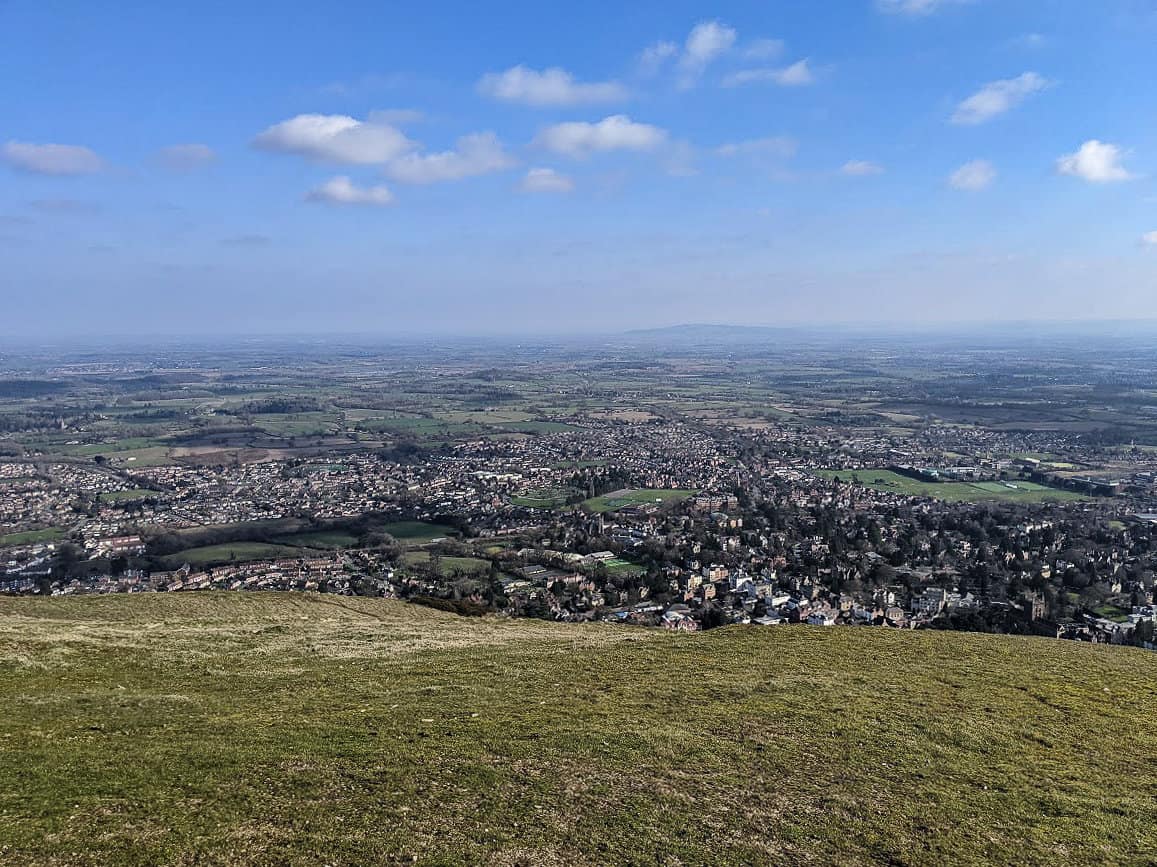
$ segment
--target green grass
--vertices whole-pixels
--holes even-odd
[[[1034,639],[861,629],[733,628],[696,635],[519,620],[463,619],[396,602],[314,595],[197,593],[0,601],[0,863],[93,865],[382,863],[534,865],[659,864],[1146,864],[1157,849],[1157,727],[1151,725],[1157,694],[1155,657],[1145,651]]]
[[[444,525],[415,521],[405,521],[384,524],[380,529],[392,536],[400,542],[415,544],[423,544],[441,538],[449,537],[455,535],[455,531],[450,527]]]
[[[848,483],[855,477],[865,486],[876,490],[914,496],[929,497],[951,502],[979,502],[989,500],[1029,503],[1075,501],[1086,500],[1090,498],[1074,492],[1051,488],[1027,481],[1013,481],[1014,489],[998,482],[937,482],[918,480],[888,470],[863,469],[859,470],[812,470],[814,475],[827,479],[839,478]]]
[[[512,505],[546,510],[561,508],[565,506],[569,498],[576,495],[581,496],[581,493],[573,489],[560,488],[529,491],[520,496],[511,496],[510,501]]]
[[[1093,610],[1098,616],[1118,622],[1126,622],[1129,618],[1130,611],[1112,604],[1105,604]]]
[[[12,533],[0,536],[0,546],[9,546],[24,545],[57,541],[65,537],[66,531],[60,528],[48,528],[44,529]]]
[[[647,572],[643,567],[618,558],[614,558],[603,563],[609,573],[613,575],[638,575]]]
[[[307,554],[315,556],[317,552],[303,552],[301,548],[261,542],[235,542],[191,548],[163,558],[170,568],[177,568],[186,563],[194,567],[202,567],[276,559],[294,558]]]
[[[317,531],[299,533],[276,537],[275,541],[279,544],[312,548],[335,549],[353,548],[357,546],[359,539],[352,534],[339,531]]]
[[[623,508],[628,506],[654,503],[658,501],[665,504],[682,500],[694,495],[697,491],[689,490],[649,489],[638,489],[612,495],[606,495],[587,500],[583,503],[584,507],[593,512],[605,512]]]
[[[450,577],[456,575],[473,575],[484,574],[488,572],[491,564],[489,560],[465,557],[441,556],[439,560],[440,573],[444,576]],[[412,551],[403,555],[403,562],[408,565],[424,564],[429,562],[431,558],[430,552],[420,551]]]
[[[110,492],[104,492],[99,495],[99,500],[104,503],[117,503],[130,502],[158,496],[158,492],[152,490],[140,489],[133,489]]]

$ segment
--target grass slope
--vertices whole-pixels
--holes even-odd
[[[625,628],[459,618],[399,603],[311,595],[204,593],[0,601],[0,863],[149,864],[487,863],[491,864],[968,863],[1068,864],[1147,863],[1157,846],[1157,657],[1141,651],[1029,639],[857,629],[735,628],[688,636]]]

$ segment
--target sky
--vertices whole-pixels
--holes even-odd
[[[747,324],[900,324],[1157,318],[1157,0],[769,0],[704,3],[681,0],[565,3],[212,0],[179,3],[0,0],[0,335],[337,333],[491,334],[604,332],[696,322]]]

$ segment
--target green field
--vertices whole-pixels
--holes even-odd
[[[276,559],[294,558],[306,555],[317,556],[318,551],[304,552],[301,548],[278,544],[259,542],[235,542],[191,548],[163,558],[168,568],[178,568],[185,564],[195,567],[203,567]]]
[[[573,489],[560,488],[556,489],[532,490],[521,495],[511,497],[510,501],[512,505],[546,510],[564,507],[572,496],[581,496],[581,493]]]
[[[660,502],[665,504],[686,499],[698,492],[690,490],[649,489],[639,489],[623,492],[617,492],[587,500],[582,504],[588,510],[594,512],[606,512],[630,506]]]
[[[385,524],[379,529],[392,536],[400,542],[412,544],[424,544],[440,538],[450,537],[456,535],[455,531],[449,526],[416,521],[405,521]]]
[[[64,538],[66,534],[62,528],[48,528],[39,530],[12,533],[0,536],[0,546],[7,546],[24,545],[56,541]]]
[[[275,541],[279,544],[312,548],[333,549],[341,549],[357,547],[359,539],[354,534],[338,531],[318,531],[314,532],[305,532],[276,537]]]
[[[440,571],[442,575],[449,577],[456,575],[473,575],[484,574],[488,572],[491,564],[489,560],[466,557],[459,557],[443,556],[438,558]],[[431,558],[430,553],[423,551],[410,551],[403,556],[403,563],[411,565],[428,563]]]
[[[812,470],[813,475],[829,480],[837,477],[846,482],[852,481],[854,476],[863,485],[875,490],[907,495],[929,497],[951,502],[979,502],[989,500],[1029,503],[1077,501],[1090,499],[1078,493],[1048,487],[1025,481],[1013,481],[1014,489],[998,482],[935,482],[918,480],[888,470],[862,469],[858,470]]]
[[[158,492],[145,489],[132,489],[110,492],[104,492],[99,495],[99,501],[106,503],[119,503],[136,501],[151,497],[156,497]]]
[[[636,575],[644,573],[646,570],[642,567],[636,564],[616,558],[602,562],[608,572],[614,575]]]
[[[695,635],[522,620],[464,619],[396,602],[306,594],[194,593],[51,599],[0,599],[0,858],[3,864],[350,864],[381,863],[530,865],[679,864],[1147,864],[1157,849],[1157,667],[1147,651],[1034,639],[888,630],[737,627]]]

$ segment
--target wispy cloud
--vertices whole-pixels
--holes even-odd
[[[639,151],[648,151],[656,149],[666,140],[667,134],[665,130],[648,124],[634,122],[627,115],[612,115],[596,123],[582,122],[566,122],[549,127],[541,131],[534,142],[553,152],[576,158],[586,157],[595,153],[620,150]]]
[[[593,82],[579,82],[566,70],[556,67],[538,71],[519,65],[500,73],[490,73],[482,77],[477,86],[480,93],[498,100],[538,107],[571,106],[622,101],[628,97],[627,88],[615,81]]]
[[[965,191],[980,191],[989,188],[995,180],[997,175],[996,169],[990,161],[979,159],[966,163],[953,172],[949,178],[949,185],[955,189]]]
[[[104,169],[104,162],[95,152],[85,146],[50,143],[40,144],[10,140],[0,148],[0,159],[14,169],[28,173],[55,176],[71,176],[93,174]]]
[[[804,59],[785,67],[779,68],[761,68],[742,70],[730,74],[724,78],[723,83],[724,87],[735,87],[755,83],[773,83],[784,87],[805,86],[813,83],[815,79],[808,59]]]
[[[793,157],[798,152],[798,144],[795,139],[785,136],[774,136],[725,144],[718,147],[715,152],[719,156],[728,158],[742,156],[752,156],[773,157],[779,159],[785,159]]]
[[[876,6],[879,11],[888,14],[893,14],[915,16],[926,16],[938,11],[943,8],[955,5],[963,5],[973,2],[973,0],[876,0]]]
[[[694,26],[686,40],[679,60],[680,76],[680,87],[687,88],[693,86],[708,66],[717,59],[731,50],[737,39],[736,30],[718,21],[704,21]]]
[[[361,205],[384,206],[394,203],[394,197],[386,186],[357,187],[348,176],[337,176],[307,193],[306,200],[312,202],[339,205]]]
[[[985,85],[978,91],[960,103],[951,117],[952,123],[960,125],[979,125],[1009,111],[1019,105],[1031,96],[1044,90],[1050,85],[1049,81],[1035,72],[1027,72],[1015,78],[994,81]]]
[[[212,163],[216,158],[216,153],[207,145],[196,143],[188,143],[169,146],[161,149],[158,153],[159,160],[165,167],[175,171],[190,171]]]
[[[841,167],[841,173],[847,176],[854,177],[863,177],[879,175],[885,172],[884,167],[877,163],[864,160],[850,160]]]
[[[501,142],[493,132],[482,132],[461,137],[457,142],[455,149],[433,153],[410,153],[388,163],[385,168],[386,175],[391,179],[410,184],[425,184],[460,180],[471,177],[505,170],[516,165],[517,161],[506,152]]]
[[[534,193],[569,193],[573,191],[575,186],[573,180],[551,168],[530,168],[520,183],[519,187],[523,192]]]

